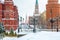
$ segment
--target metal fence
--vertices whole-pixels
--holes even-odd
[[[57,32],[57,30],[58,29],[36,29],[36,32],[46,31]],[[20,32],[33,32],[33,29],[20,29]],[[60,28],[58,31],[59,32],[60,32]]]

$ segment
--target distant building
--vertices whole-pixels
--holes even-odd
[[[30,16],[29,19],[29,24],[32,25],[34,24],[33,20],[33,16]]]
[[[40,28],[44,29],[48,28],[46,26],[46,12],[45,10],[42,14],[41,12],[39,19],[40,17]]]
[[[13,0],[4,0],[4,3],[1,3],[1,0],[0,1],[0,22],[2,22],[4,26],[5,30],[10,30],[12,28],[14,30],[16,30],[18,26],[18,11],[16,6],[14,5]]]

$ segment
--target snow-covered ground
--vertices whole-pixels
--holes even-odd
[[[51,32],[41,31],[43,32],[31,33],[30,33],[24,36],[18,38],[16,37],[6,37],[2,39],[5,40],[60,40],[60,32]]]

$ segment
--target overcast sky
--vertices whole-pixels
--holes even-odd
[[[32,16],[34,12],[35,8],[35,1],[37,0],[14,0],[14,4],[17,5],[18,9],[19,15],[24,17],[25,19],[27,14],[27,16]],[[38,0],[39,8],[39,13],[40,13],[46,10],[46,8],[47,0]]]
[[[34,12],[35,8],[35,1],[37,0],[13,0],[15,5],[17,5],[18,9],[19,16],[23,16],[25,19],[26,15],[28,16],[32,16]],[[46,8],[47,0],[38,0],[39,8],[39,13],[41,13],[46,10]],[[60,1],[60,0],[59,0],[59,1]]]
[[[23,16],[25,19],[27,14],[27,16],[32,16],[34,12],[35,8],[35,1],[37,0],[14,0],[14,4],[16,4],[18,8],[19,16]],[[39,8],[39,13],[41,13],[45,11],[46,9],[46,5],[48,1],[49,0],[38,0]],[[60,3],[60,0],[59,1]]]

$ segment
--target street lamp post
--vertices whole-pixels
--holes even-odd
[[[54,24],[55,20],[53,20],[52,12],[52,8],[50,11],[51,13],[51,18],[50,23],[51,21],[51,28],[53,32],[53,22]],[[58,21],[59,17],[58,19],[59,15],[59,12],[56,20],[57,20],[57,29],[56,27],[57,33],[59,31],[58,28]]]
[[[52,19],[50,20],[51,24],[51,28],[53,32],[53,26],[54,20]]]
[[[56,31],[58,32],[59,31],[58,28],[58,15],[57,18],[57,27]]]
[[[33,25],[34,24],[33,32],[35,33],[36,31],[35,26],[36,22],[35,24],[35,18],[33,18],[33,23],[34,21]]]
[[[51,28],[53,32],[53,24],[55,21],[53,18],[52,13],[52,9],[50,10],[51,16],[51,21],[50,19],[51,24]]]
[[[51,23],[51,28],[53,32],[53,23],[52,12],[52,8],[50,11],[51,17],[50,21]]]
[[[18,29],[18,34],[20,31],[19,30],[19,26]]]
[[[36,32],[36,27],[38,26],[39,14],[34,14],[33,17],[33,23],[34,25],[33,32]]]

